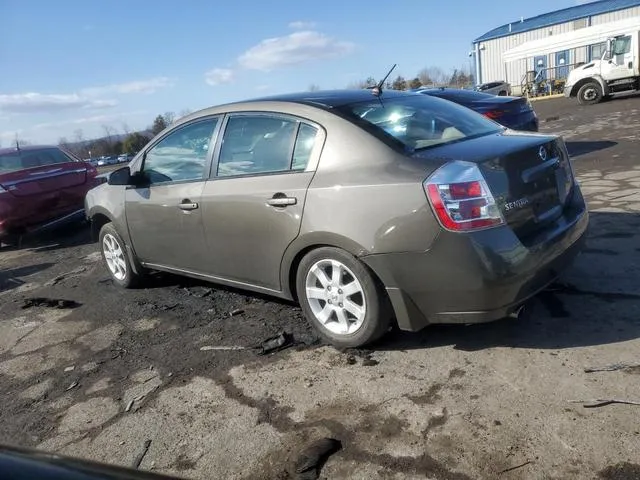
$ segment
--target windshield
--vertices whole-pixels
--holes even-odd
[[[383,140],[390,140],[392,144],[398,142],[406,148],[417,150],[471,138],[492,134],[504,130],[500,125],[469,109],[453,103],[426,95],[418,94],[387,99],[381,98],[374,98],[370,101],[350,104],[340,107],[339,111],[353,121]]]

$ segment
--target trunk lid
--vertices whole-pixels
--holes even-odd
[[[574,182],[568,154],[562,138],[553,136],[503,132],[503,133],[476,138],[417,152],[416,157],[441,161],[463,160],[477,163],[506,222],[523,242],[562,216],[564,208],[570,197]]]
[[[45,194],[78,186],[87,183],[87,165],[83,162],[73,160],[56,149],[44,149],[42,150],[25,150],[8,154],[0,155],[0,185],[11,194],[17,197],[26,197]]]

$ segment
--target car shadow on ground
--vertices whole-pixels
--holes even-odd
[[[254,299],[266,302],[275,303],[287,306],[297,307],[298,305],[294,302],[263,294],[240,289],[220,284],[198,279],[165,272],[156,271],[148,274],[140,288],[145,290],[162,289],[180,289],[190,296],[197,297],[202,297],[209,296],[212,292],[217,291]],[[109,277],[105,277],[105,281],[109,281]]]
[[[91,234],[89,226],[86,222],[70,222],[44,231],[23,235],[16,244],[1,247],[3,251],[29,250],[35,252],[45,252],[79,246],[92,243]]]
[[[45,270],[55,265],[54,263],[42,263],[21,267],[13,268],[5,270],[0,269],[0,293],[6,292],[15,288],[18,288],[26,283],[23,278]]]
[[[566,141],[566,144],[570,157],[574,158],[583,155],[602,150],[616,146],[619,143],[612,141]]]
[[[506,319],[484,324],[472,325],[430,326],[417,333],[395,331],[374,346],[374,350],[386,351],[418,349],[446,346],[465,351],[474,351],[497,347],[552,349],[559,349],[610,344],[640,338],[640,321],[637,316],[640,303],[640,293],[634,285],[640,269],[640,214],[592,212],[587,244],[583,254],[558,282],[532,299],[527,306],[526,313],[520,319]],[[593,279],[592,274],[600,276]]]

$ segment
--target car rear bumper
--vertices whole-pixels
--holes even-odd
[[[507,317],[515,313],[532,297],[545,288],[569,267],[584,245],[589,216],[581,194],[578,189],[574,201],[565,214],[533,241],[523,244],[508,226],[476,232],[468,235],[443,232],[427,252],[382,254],[362,257],[363,261],[375,271],[385,286],[395,311],[399,327],[403,330],[417,331],[429,324],[464,324],[488,322]]]
[[[520,131],[539,132],[539,121],[537,116],[533,111],[531,114],[521,115],[516,118],[510,119],[504,122],[505,126],[513,130]]]

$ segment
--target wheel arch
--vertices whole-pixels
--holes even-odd
[[[582,86],[588,83],[595,82],[599,83],[603,92],[603,96],[607,96],[609,94],[609,90],[608,86],[602,77],[596,75],[593,76],[587,77],[580,80],[573,86],[570,93],[570,97],[576,97],[578,92]]]
[[[89,218],[91,225],[91,237],[94,242],[97,242],[101,228],[108,223],[113,223],[113,220],[107,211],[101,209],[97,209],[89,214]]]
[[[326,232],[315,232],[297,238],[288,248],[284,255],[281,267],[281,282],[283,294],[288,298],[297,301],[298,299],[296,289],[296,277],[298,268],[305,255],[316,249],[324,247],[330,247],[339,248],[351,254],[357,258],[368,253],[366,249],[361,245],[346,237],[337,234]],[[378,281],[381,281],[376,273],[372,272]]]
[[[91,235],[94,242],[98,242],[100,232],[103,226],[109,223],[111,223],[116,231],[124,241],[125,250],[128,257],[134,273],[140,275],[144,270],[137,258],[133,249],[133,246],[129,244],[130,238],[122,233],[118,227],[118,224],[108,210],[100,207],[95,207],[87,214],[91,222]]]

